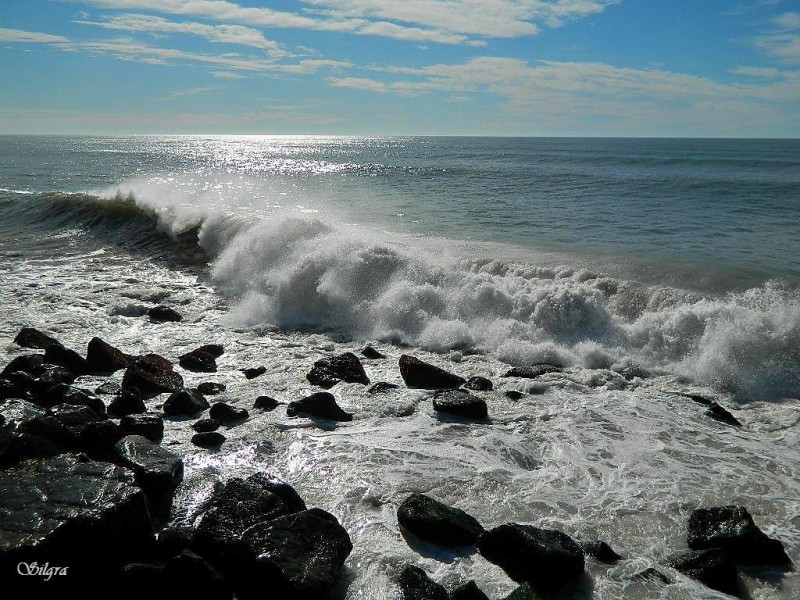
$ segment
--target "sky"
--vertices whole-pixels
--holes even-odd
[[[800,0],[0,0],[0,133],[77,134],[170,133],[224,134],[459,135],[698,137],[800,137]]]

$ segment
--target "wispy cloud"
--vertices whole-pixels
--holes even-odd
[[[740,66],[729,70],[730,73],[764,79],[773,79],[782,76],[783,72],[777,68],[767,67],[756,67]]]
[[[217,78],[224,79],[233,80],[242,79],[246,76],[232,72],[226,71],[212,71],[211,75]]]
[[[365,78],[349,77],[341,78],[329,77],[327,80],[329,84],[335,87],[351,88],[373,92],[386,92],[388,89],[384,83],[373,79]]]
[[[780,28],[784,30],[793,30],[800,29],[800,13],[794,12],[787,12],[773,18],[771,21]]]
[[[179,90],[170,93],[164,96],[154,99],[154,101],[168,101],[201,94],[221,89],[217,87],[198,87],[198,88]]]
[[[56,44],[63,44],[71,42],[68,38],[61,36],[38,32],[34,32],[12,29],[0,28],[0,42],[17,43],[33,43]]]
[[[760,9],[775,6],[781,3],[782,0],[760,0],[755,2],[751,2],[746,4],[741,4],[721,14],[727,16],[737,16],[747,14]]]

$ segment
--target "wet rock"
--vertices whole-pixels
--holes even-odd
[[[160,355],[154,353],[150,353],[136,358],[135,363],[136,365],[150,373],[162,373],[172,371],[174,367],[172,361]]]
[[[652,373],[639,365],[633,364],[626,364],[622,366],[613,366],[612,370],[623,376],[628,382],[636,378],[645,379],[652,377]]]
[[[441,585],[431,580],[425,572],[418,567],[409,565],[405,567],[400,576],[398,582],[402,592],[404,600],[448,600],[448,595],[445,588]]]
[[[398,385],[386,382],[377,382],[368,389],[367,391],[370,395],[386,393],[393,389],[397,389],[400,387]]]
[[[336,583],[346,559],[352,550],[352,544],[346,530],[342,527],[334,516],[320,509],[311,509],[257,524],[244,532],[243,539],[248,545],[254,557],[253,571],[257,577],[270,582],[271,591],[278,592],[276,597],[284,597],[301,600],[318,599]]]
[[[165,448],[140,435],[129,435],[120,440],[114,447],[115,458],[122,465],[130,468],[135,473],[137,481],[142,488],[152,499],[159,500],[171,494],[183,478],[183,460]]]
[[[738,573],[734,564],[726,552],[718,547],[699,551],[694,550],[679,552],[668,556],[665,561],[667,565],[715,590],[735,596],[739,596],[740,584]]]
[[[521,392],[516,390],[510,390],[505,392],[505,396],[511,400],[516,401],[521,400],[524,396],[525,395]]]
[[[206,345],[200,346],[197,350],[208,353],[208,354],[212,355],[215,359],[221,357],[225,352],[223,345],[217,344],[208,344]]]
[[[689,518],[687,541],[690,548],[697,550],[712,548],[722,548],[728,552],[735,561],[762,564],[790,565],[791,562],[780,541],[770,538],[760,530],[745,507],[731,505],[722,507],[702,508],[693,511]]]
[[[31,390],[34,396],[40,396],[49,390],[54,386],[60,384],[73,384],[77,377],[72,372],[61,366],[45,364],[45,368],[37,377],[34,381]]]
[[[180,588],[182,597],[193,598],[201,598],[205,600],[230,600],[232,596],[232,590],[219,572],[200,556],[188,550],[184,550],[177,555],[167,560],[163,568],[166,584],[176,590]]]
[[[25,399],[29,399],[30,394],[25,388],[10,380],[0,378],[0,401],[10,398]]]
[[[295,416],[299,414],[304,414],[323,419],[327,419],[337,421],[352,421],[353,416],[345,411],[337,404],[334,396],[327,392],[317,392],[301,399],[290,403],[287,408],[287,415],[291,417]]]
[[[120,427],[115,423],[107,418],[105,414],[101,414],[87,406],[62,404],[48,411],[48,415],[66,429],[71,437],[69,445],[79,450],[87,452],[105,452],[111,449],[124,435]]]
[[[484,529],[477,520],[462,510],[449,506],[422,494],[415,493],[408,497],[398,508],[397,515],[399,524],[422,540],[445,546],[463,546],[476,544],[480,536],[484,533]]]
[[[171,557],[193,546],[195,538],[195,527],[172,524],[160,530],[157,534],[155,552],[158,557],[165,558]]]
[[[178,322],[182,321],[182,317],[176,310],[164,305],[159,305],[150,309],[147,314],[152,322]]]
[[[209,411],[209,416],[223,424],[228,425],[241,422],[245,420],[250,416],[246,409],[234,407],[224,402],[220,402],[212,405]]]
[[[290,513],[303,511],[307,509],[306,504],[294,488],[287,483],[270,477],[262,473],[257,473],[247,478],[246,480],[279,497],[284,503]]]
[[[153,442],[158,442],[163,438],[164,430],[164,424],[161,416],[153,414],[135,414],[123,417],[120,421],[120,429],[127,435],[138,435],[146,438]]]
[[[554,365],[544,364],[538,364],[527,367],[516,367],[511,369],[504,374],[503,377],[510,377],[527,378],[532,379],[548,373],[555,373],[562,372],[562,368]]]
[[[191,443],[199,447],[211,449],[220,447],[226,440],[224,435],[216,431],[212,431],[208,432],[201,432],[192,436]]]
[[[371,346],[366,346],[361,352],[362,356],[369,359],[384,359],[387,357]]]
[[[223,383],[209,382],[203,382],[197,386],[197,392],[206,396],[211,396],[218,395],[226,391],[226,387]]]
[[[344,353],[340,355],[323,358],[315,362],[313,367],[306,377],[310,384],[329,389],[341,381],[352,383],[369,384],[369,380],[359,359],[353,353]]]
[[[59,383],[49,388],[46,392],[36,398],[36,403],[44,407],[48,408],[62,404],[66,404],[80,406],[87,406],[99,413],[105,414],[106,410],[105,403],[99,398],[87,390],[80,388],[73,387],[65,383]]]
[[[498,565],[515,581],[521,583],[528,582],[538,589],[554,589],[580,576],[584,570],[584,556],[579,546],[567,535],[559,531],[542,529],[527,525],[511,523],[494,528],[483,535],[479,542],[479,549],[484,558]]]
[[[445,389],[458,388],[467,381],[463,378],[455,375],[435,366],[408,355],[402,355],[399,360],[399,364],[401,375],[404,381],[409,388],[433,389]]]
[[[183,379],[178,373],[174,372],[172,362],[156,354],[149,354],[137,359],[134,364],[127,368],[122,383],[123,389],[132,387],[136,387],[141,393],[146,394],[174,393],[183,389]]]
[[[148,563],[130,563],[121,567],[120,574],[120,583],[122,587],[122,598],[128,598],[132,599],[152,594],[153,590],[162,588],[167,583],[162,566]]]
[[[95,394],[106,395],[119,395],[122,390],[121,385],[115,382],[111,381],[107,381],[96,388],[94,391]]]
[[[449,600],[489,600],[488,596],[481,590],[473,580],[470,580],[454,589],[449,596]]]
[[[90,371],[94,373],[112,373],[128,367],[134,361],[134,357],[124,353],[120,350],[97,337],[93,337],[89,342],[87,348],[87,354],[86,358]]]
[[[59,344],[58,340],[34,328],[22,328],[13,341],[20,346],[28,348],[45,350],[50,346],[54,344]]]
[[[484,377],[476,376],[471,378],[462,386],[466,389],[478,391],[490,391],[493,389],[493,385],[491,381]]]
[[[147,409],[143,400],[139,395],[130,389],[125,389],[109,404],[108,409],[109,414],[120,417],[135,414],[145,413]]]
[[[634,574],[630,577],[632,580],[645,581],[656,581],[665,585],[669,585],[673,582],[669,577],[660,571],[653,567],[648,567]]]
[[[194,416],[209,408],[209,402],[199,393],[184,389],[170,395],[163,407],[164,414],[172,416],[181,415]]]
[[[217,371],[217,366],[215,358],[212,354],[199,349],[197,349],[183,355],[179,359],[180,366],[187,370],[194,372],[212,373]]]
[[[3,418],[0,428],[0,465],[12,463],[29,457],[44,457],[57,454],[69,448],[72,440],[70,434],[62,424],[48,417],[44,409],[25,400],[9,399],[0,404],[0,414]]]
[[[692,393],[682,393],[681,391],[680,395],[690,399],[695,402],[702,405],[709,406],[716,402],[711,398],[702,394]]]
[[[74,350],[66,348],[60,344],[51,344],[45,351],[43,360],[47,363],[61,366],[65,368],[75,375],[83,375],[90,372],[89,362]]]
[[[198,432],[210,432],[218,430],[222,424],[216,419],[212,418],[205,418],[199,420],[192,425],[193,429]]]
[[[39,375],[45,370],[44,361],[44,355],[40,354],[32,354],[28,355],[18,356],[6,365],[2,372],[4,376],[11,373],[20,372],[28,373],[34,377]]]
[[[486,402],[482,399],[475,396],[463,390],[441,390],[434,393],[433,406],[436,411],[467,418],[479,419],[487,417],[488,413]]]
[[[254,408],[266,411],[272,411],[280,405],[280,402],[273,398],[268,396],[259,396],[254,403]]]
[[[0,472],[0,566],[6,574],[20,562],[38,561],[68,567],[70,576],[86,581],[97,576],[109,564],[150,545],[153,540],[153,527],[145,494],[133,481],[133,474],[127,469],[105,462],[97,462],[67,454],[49,458],[29,460]]]
[[[599,540],[580,542],[579,545],[585,556],[589,556],[605,563],[613,563],[623,558],[615,552],[607,543]]]
[[[266,367],[260,366],[261,367],[242,369],[241,371],[245,376],[248,380],[253,379],[262,375],[267,371]]]
[[[712,402],[709,406],[705,413],[705,415],[726,424],[737,427],[741,427],[741,423],[728,411],[726,409],[715,402]]]
[[[502,600],[543,600],[541,596],[536,592],[530,584],[526,583],[519,586]]]

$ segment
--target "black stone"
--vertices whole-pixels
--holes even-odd
[[[185,415],[192,416],[200,413],[209,408],[210,404],[200,393],[185,389],[171,394],[163,406],[163,410],[166,415]]]
[[[75,375],[83,375],[90,372],[90,366],[86,359],[84,358],[74,350],[66,348],[60,344],[52,344],[45,350],[44,357],[44,362],[61,366],[65,368]]]
[[[402,592],[404,600],[448,600],[448,595],[445,588],[441,585],[431,580],[425,572],[418,567],[409,565],[405,567],[400,576],[398,582]]]
[[[25,372],[35,377],[42,373],[45,369],[44,362],[44,355],[40,354],[19,355],[6,365],[2,372],[2,375],[18,372]]]
[[[52,386],[43,394],[36,398],[36,402],[40,405],[48,408],[62,404],[82,406],[87,406],[99,413],[106,413],[106,408],[104,402],[99,398],[90,392],[81,388],[76,388],[64,383],[59,383]]]
[[[516,390],[510,390],[505,392],[505,396],[511,400],[516,401],[521,400],[524,396],[525,395],[521,392]]]
[[[212,418],[205,418],[197,421],[192,425],[193,429],[198,432],[210,432],[218,430],[222,424],[216,419]]]
[[[449,596],[449,600],[489,600],[488,596],[481,590],[473,580],[470,580],[454,589]]]
[[[447,546],[463,546],[476,544],[480,536],[484,533],[484,529],[477,520],[462,510],[449,506],[422,494],[415,493],[408,497],[398,508],[397,515],[400,525],[421,539],[437,544]]]
[[[315,362],[313,367],[306,377],[311,384],[328,389],[332,387],[341,381],[352,383],[369,384],[370,380],[357,356],[351,353],[344,353],[340,355],[323,358]]]
[[[136,435],[129,435],[120,440],[114,447],[116,461],[134,471],[139,484],[152,499],[159,500],[171,494],[183,478],[183,461],[173,453],[142,436]]]
[[[562,371],[562,368],[554,365],[544,364],[538,364],[527,367],[516,367],[511,369],[504,374],[503,377],[535,378],[548,373],[557,373]]]
[[[369,394],[387,393],[390,390],[399,388],[398,385],[386,382],[378,382],[373,385],[367,390]]]
[[[665,561],[667,565],[715,590],[738,597],[741,583],[735,565],[725,551],[719,548],[713,548],[697,551],[690,550],[676,553],[667,557]]]
[[[200,346],[197,350],[208,353],[208,354],[212,355],[215,359],[221,357],[225,352],[224,347],[219,344],[208,344],[206,345]]]
[[[120,421],[120,429],[127,435],[137,435],[142,436],[154,442],[158,442],[163,438],[164,430],[163,417],[153,414],[136,414],[123,417]]]
[[[245,376],[248,380],[253,379],[262,375],[267,371],[266,367],[260,366],[261,367],[242,369],[241,371]]]
[[[112,373],[128,367],[134,361],[134,357],[124,353],[120,350],[97,337],[93,337],[89,342],[87,348],[87,362],[91,371],[95,373]]]
[[[726,424],[737,427],[741,427],[741,423],[726,409],[715,402],[712,402],[709,406],[705,413],[705,415]]]
[[[485,418],[488,414],[488,410],[486,402],[482,399],[475,396],[464,390],[441,390],[434,393],[433,406],[436,411],[467,418],[478,419]]]
[[[163,305],[159,305],[150,309],[147,314],[153,322],[178,322],[182,321],[182,317],[178,312],[171,308]]]
[[[369,359],[384,359],[387,357],[371,346],[366,346],[361,352],[362,356]]]
[[[28,348],[45,350],[50,346],[54,344],[59,344],[58,340],[34,328],[22,328],[13,341],[20,346]]]
[[[240,422],[246,420],[249,416],[247,409],[234,407],[224,402],[220,402],[212,405],[209,411],[210,418],[215,419],[221,423],[227,425]]]
[[[115,382],[111,381],[107,381],[96,388],[94,391],[95,394],[108,395],[118,395],[121,393],[122,389],[121,385]]]
[[[146,412],[146,406],[143,400],[140,396],[130,389],[126,389],[109,404],[108,409],[109,414],[120,417],[135,414],[140,414]]]
[[[0,378],[0,401],[10,398],[24,399],[28,399],[29,395],[28,391],[24,388],[9,380]]]
[[[212,373],[217,371],[217,366],[215,358],[212,354],[199,349],[196,349],[189,353],[182,355],[179,359],[180,366],[189,371],[196,372]]]
[[[117,424],[107,418],[105,414],[99,413],[90,407],[82,405],[61,404],[48,411],[48,415],[64,427],[72,437],[70,445],[76,449],[88,452],[107,452],[123,437],[124,432]]]
[[[259,396],[254,403],[254,408],[266,411],[272,411],[280,405],[280,402],[273,398],[268,396]]]
[[[327,392],[317,392],[301,399],[290,403],[287,408],[287,415],[291,417],[301,414],[306,414],[315,417],[337,421],[352,421],[353,416],[339,407],[333,395]]]
[[[171,369],[151,371],[144,368],[138,363],[127,368],[122,383],[123,388],[135,387],[143,393],[148,394],[173,393],[180,391],[183,387],[183,381],[182,377]]]
[[[211,396],[216,395],[223,393],[226,389],[225,385],[221,383],[211,382],[203,382],[197,386],[197,392],[207,396]]]
[[[466,380],[459,376],[455,375],[435,366],[408,355],[402,355],[399,360],[400,373],[404,381],[409,388],[435,389],[444,389],[457,388],[464,384]]]
[[[223,444],[226,440],[224,435],[216,431],[210,431],[208,432],[201,432],[192,436],[191,443],[197,446],[205,448],[217,448]]]
[[[167,585],[175,589],[180,589],[182,596],[190,598],[201,598],[205,600],[230,600],[232,596],[232,590],[219,572],[200,556],[188,550],[184,550],[177,555],[171,558],[164,564],[163,571]]]
[[[247,478],[246,481],[259,485],[263,489],[278,496],[283,501],[290,513],[299,512],[307,509],[305,502],[293,487],[287,483],[270,477],[262,473],[256,473]]]
[[[533,588],[528,582],[519,586],[502,600],[542,600],[542,598]]]
[[[613,563],[623,558],[619,555],[607,544],[608,543],[598,540],[581,542],[579,544],[584,554],[605,563]]]
[[[464,384],[463,388],[478,391],[491,391],[493,387],[492,381],[484,377],[476,376],[471,378]]]
[[[0,428],[0,465],[12,463],[29,457],[45,457],[60,453],[71,446],[73,438],[62,424],[48,416],[44,409],[27,401],[18,399],[9,399],[0,404],[0,414],[3,418]]]

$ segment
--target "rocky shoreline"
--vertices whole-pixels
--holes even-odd
[[[220,344],[206,344],[172,359],[157,354],[131,355],[96,337],[88,342],[85,355],[66,347],[44,332],[28,328],[21,330],[13,342],[32,351],[15,357],[0,373],[0,567],[3,581],[24,571],[48,582],[113,581],[131,598],[175,586],[198,598],[322,598],[336,596],[348,576],[345,563],[353,548],[350,535],[337,518],[322,507],[309,507],[289,482],[259,474],[222,480],[202,503],[191,525],[175,525],[171,511],[173,497],[183,478],[184,460],[165,445],[165,420],[193,430],[191,443],[213,453],[226,443],[225,432],[251,419],[250,412],[282,410],[283,403],[266,395],[255,398],[250,409],[213,399],[226,385],[208,380],[188,389],[180,370],[212,375],[225,351]],[[601,540],[575,540],[564,532],[511,522],[487,529],[469,514],[425,494],[412,493],[397,508],[397,528],[412,548],[420,542],[468,554],[478,552],[520,585],[506,600],[557,598],[565,586],[592,588],[585,562],[613,563],[623,558]],[[739,574],[740,566],[765,565],[777,572],[793,568],[782,544],[761,532],[744,506],[708,506],[687,514],[687,546],[664,559],[664,568],[642,572],[641,577],[671,582],[673,570],[724,593],[747,599]],[[495,386],[487,376],[463,377],[404,353],[398,358],[398,373],[408,388],[428,390],[437,416],[465,423],[491,423],[491,407],[484,395]],[[286,403],[286,415],[308,418],[316,426],[359,419],[338,405],[333,389],[341,382],[364,385],[377,399],[397,386],[388,382],[371,382],[358,355],[348,352],[317,359],[306,378],[318,391]],[[394,579],[406,600],[488,598],[474,581],[465,581],[448,591],[415,564],[400,565]],[[503,374],[528,384],[528,393],[536,394],[536,378],[561,371],[559,365],[532,365]],[[695,394],[686,399],[700,404],[710,417],[735,428],[741,425],[734,415],[711,399]],[[180,323],[180,314],[168,307],[156,307],[149,316],[152,322]],[[110,380],[92,390],[84,389],[81,377],[106,377],[124,370],[120,384]],[[240,365],[242,381],[261,377],[267,370],[263,366]],[[369,345],[361,353],[369,360],[390,360]],[[644,371],[630,366],[619,378],[647,377]],[[159,411],[147,407],[147,400],[164,397]]]

